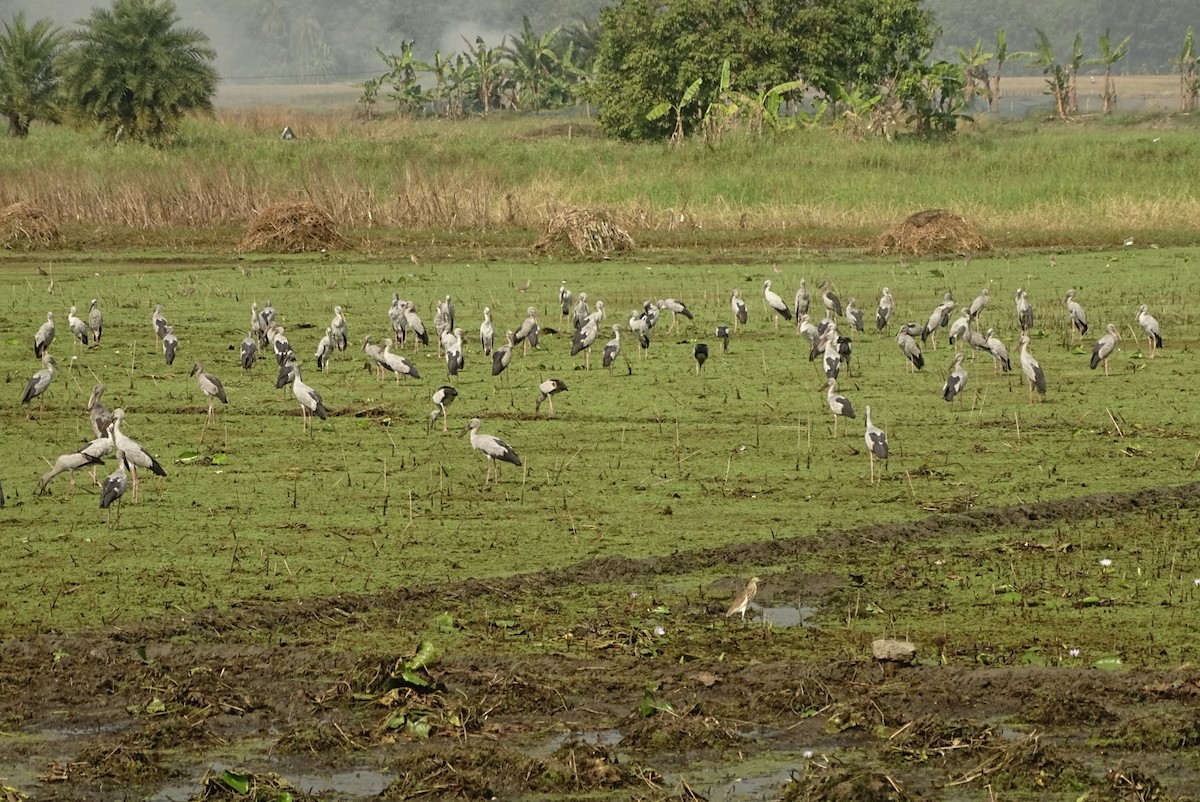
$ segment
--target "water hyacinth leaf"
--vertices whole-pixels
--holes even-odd
[[[1103,657],[1095,661],[1094,667],[1105,670],[1118,670],[1124,667],[1122,662],[1119,656],[1112,655]]]
[[[200,456],[198,452],[194,451],[184,451],[176,459],[177,462],[183,464],[189,464],[197,460]]]
[[[407,723],[407,717],[402,713],[389,717],[386,725],[388,729],[398,729]]]
[[[515,620],[505,619],[491,621],[492,625],[498,628],[502,628],[509,629],[518,627],[519,623]]]
[[[410,719],[407,726],[408,731],[413,735],[422,739],[429,739],[431,728],[428,722],[423,719],[414,720]]]
[[[660,605],[654,608],[653,608],[652,612],[656,614],[666,615],[670,615],[670,610],[669,606],[665,605]]]
[[[448,613],[443,613],[434,617],[433,622],[442,633],[452,633],[458,628],[452,616]]]
[[[429,686],[429,681],[414,670],[410,668],[406,668],[400,673],[399,677],[406,683],[410,685],[423,688]]]
[[[135,651],[136,655],[140,661],[147,664],[150,662],[147,656],[146,647],[143,645],[137,647]]]
[[[421,645],[416,655],[408,663],[408,667],[415,669],[426,668],[436,662],[438,658],[436,649],[432,642],[425,640]]]
[[[212,465],[224,465],[228,463],[229,459],[227,454],[223,453],[218,453],[213,456],[210,461]]]
[[[225,770],[219,775],[218,780],[236,793],[244,795],[249,792],[253,778],[252,774],[245,774],[236,772],[229,770]]]

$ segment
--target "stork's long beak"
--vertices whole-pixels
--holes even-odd
[[[468,426],[461,432],[459,436],[460,438],[467,435],[470,430],[470,426]]]

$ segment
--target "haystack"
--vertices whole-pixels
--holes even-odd
[[[311,202],[290,202],[270,206],[260,213],[252,223],[239,249],[246,252],[292,253],[337,249],[346,246],[346,239],[336,230],[332,217]]]
[[[535,246],[537,251],[547,251],[569,248],[582,255],[608,254],[617,251],[633,250],[635,244],[629,234],[615,223],[606,212],[570,207],[555,214],[549,221],[545,232]]]
[[[16,202],[0,210],[0,243],[4,248],[12,250],[29,250],[53,247],[61,242],[62,238],[56,226],[41,207],[25,202]]]
[[[918,255],[945,253],[973,253],[991,250],[991,245],[976,228],[961,216],[943,209],[933,209],[918,212],[911,215],[903,222],[884,233],[878,240],[877,252],[883,254]]]

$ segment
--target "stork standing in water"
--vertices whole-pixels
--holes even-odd
[[[961,366],[965,357],[965,352],[960,352],[955,355],[951,369],[942,389],[942,395],[945,401],[950,402],[965,389],[968,379],[968,372]]]
[[[1120,338],[1115,325],[1109,322],[1106,327],[1106,333],[1099,338],[1094,344],[1089,367],[1094,370],[1103,362],[1105,376],[1109,376],[1108,362],[1111,355],[1114,351]]]
[[[97,299],[94,298],[90,300],[88,318],[88,325],[90,330],[92,341],[95,345],[100,342],[103,325],[103,316],[101,311],[97,304]]]
[[[773,319],[776,331],[778,328],[779,318],[781,317],[786,321],[792,321],[792,312],[783,301],[781,297],[771,289],[772,283],[769,279],[764,281],[763,288],[763,294],[764,302],[769,309],[774,311]]]
[[[1028,332],[1032,330],[1034,322],[1034,315],[1032,306],[1028,299],[1026,291],[1022,288],[1017,288],[1015,298],[1015,304],[1019,328],[1023,332]]]
[[[1029,401],[1033,404],[1033,393],[1035,388],[1044,401],[1047,387],[1045,376],[1040,364],[1029,352],[1030,339],[1028,334],[1022,334],[1019,341],[1019,347],[1020,351],[1019,358],[1021,369],[1029,384]]]
[[[856,416],[850,400],[837,392],[837,380],[831,377],[827,382],[827,401],[830,409],[834,416],[834,427],[833,434],[837,438],[838,418],[845,417],[853,420]]]
[[[539,393],[535,406],[535,414],[540,411],[540,407],[543,402],[548,402],[549,406],[549,414],[552,418],[554,414],[553,401],[553,396],[558,393],[568,391],[566,383],[556,378],[551,378],[540,383],[538,387]]]
[[[125,417],[124,409],[119,408],[113,412],[113,421],[110,429],[110,433],[115,449],[124,453],[126,460],[129,464],[132,475],[132,498],[136,503],[138,495],[138,468],[147,468],[157,475],[165,477],[166,472],[154,457],[140,444],[123,434],[120,427]]]
[[[430,430],[440,414],[443,422],[443,432],[448,432],[446,407],[454,401],[458,396],[458,392],[454,387],[446,386],[441,386],[432,395],[432,400],[435,406],[430,416],[429,423]]]
[[[203,362],[197,361],[192,368],[191,374],[196,377],[199,388],[209,402],[207,420],[212,421],[214,414],[214,399],[220,401],[224,404],[228,403],[227,397],[221,381],[215,376],[204,371]]]
[[[761,581],[758,577],[752,577],[747,584],[744,589],[740,592],[726,612],[724,617],[729,618],[735,615],[740,615],[744,622],[745,615],[757,593],[758,586]]]
[[[480,326],[480,341],[481,347],[485,356],[490,356],[493,350],[495,335],[495,328],[492,320],[490,307],[483,308],[483,320]]]
[[[472,449],[478,450],[486,456],[488,461],[488,468],[484,486],[491,480],[492,465],[497,461],[510,463],[517,466],[522,466],[522,461],[515,451],[504,441],[492,435],[480,433],[481,420],[477,418],[472,418],[462,435],[470,434],[470,442]],[[500,470],[497,464],[496,469],[497,481],[500,477]]]
[[[1137,322],[1146,335],[1150,350],[1150,359],[1155,358],[1157,349],[1162,347],[1162,339],[1158,321],[1148,313],[1148,308],[1146,304],[1141,304],[1136,317]]]
[[[794,315],[797,320],[802,316],[808,314],[811,301],[811,296],[806,285],[806,280],[802,278],[794,298]]]
[[[620,332],[621,328],[619,324],[614,324],[612,327],[613,337],[605,344],[602,358],[603,366],[608,369],[611,376],[614,363],[617,357],[620,353],[621,346],[620,339]]]
[[[740,326],[745,325],[748,319],[748,314],[745,302],[740,289],[735,289],[732,293],[730,300],[731,307],[735,322],[734,328],[735,332]]]
[[[35,356],[40,359],[44,357],[55,336],[55,328],[53,312],[48,312],[46,321],[42,324],[34,335],[33,344]]]
[[[887,328],[895,308],[894,300],[888,287],[883,287],[877,307],[876,323],[878,332]]]
[[[864,440],[869,454],[870,466],[870,482],[875,484],[874,464],[877,459],[887,462],[889,451],[887,437],[884,431],[873,425],[871,418],[871,408],[868,404],[865,408],[865,431]]]
[[[1065,301],[1070,322],[1074,331],[1078,334],[1081,340],[1087,334],[1088,326],[1086,311],[1075,299],[1076,291],[1070,288],[1065,297]]]
[[[28,404],[35,398],[41,397],[51,385],[57,363],[53,356],[48,353],[43,353],[42,360],[43,368],[35,373],[28,381],[21,399],[21,404]],[[40,402],[43,406],[45,402]]]
[[[693,355],[696,362],[696,374],[699,375],[709,355],[709,350],[707,344],[703,343],[698,343],[694,348]]]

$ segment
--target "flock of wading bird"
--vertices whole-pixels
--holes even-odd
[[[809,360],[821,360],[836,437],[839,418],[855,419],[852,402],[836,390],[841,367],[850,365],[852,342],[838,324],[862,333],[865,317],[852,297],[844,304],[825,280],[816,288],[821,306],[817,308],[803,278],[790,307],[773,289],[770,279],[763,282],[762,297],[777,330],[781,321],[792,323],[809,344]],[[992,327],[980,332],[979,319],[992,300],[986,288],[952,320],[957,304],[948,291],[923,324],[910,322],[899,325],[896,341],[906,365],[913,371],[924,369],[923,343],[935,347],[939,330],[947,329],[948,341],[958,349],[941,392],[947,403],[964,392],[969,376],[963,365],[966,346],[992,355],[996,372],[1011,371],[1010,351]],[[138,467],[165,477],[165,470],[147,449],[121,432],[124,409],[108,410],[101,400],[104,384],[96,384],[86,407],[95,438],[82,449],[61,455],[39,482],[39,495],[57,475],[78,470],[98,466],[104,457],[115,453],[117,466],[101,485],[100,506],[107,509],[130,488],[136,501]],[[301,411],[303,429],[311,434],[310,413],[323,420],[329,416],[320,393],[301,378],[300,362],[269,300],[261,309],[252,303],[249,330],[240,347],[240,368],[250,371],[261,353],[273,355],[279,368],[276,388],[290,386]],[[394,336],[377,345],[367,335],[361,348],[380,375],[421,379],[417,365],[391,348],[428,348],[431,336],[413,303],[394,294],[387,314]],[[646,354],[661,313],[671,312],[667,334],[677,328],[679,315],[694,321],[693,313],[683,302],[671,298],[646,302],[624,322],[611,325],[612,337],[602,346],[602,365],[611,372],[622,350],[622,331],[627,328],[642,354]],[[483,308],[478,344],[495,377],[505,372],[516,353],[538,348],[542,329],[536,307],[531,306],[517,330],[507,330],[499,347],[490,308]],[[562,281],[558,300],[563,320],[573,328],[571,356],[583,355],[586,370],[605,317],[604,301],[596,300],[591,308],[585,291],[575,296]],[[448,376],[453,378],[465,367],[463,329],[456,325],[456,312],[450,294],[435,303],[433,333]],[[1030,404],[1047,393],[1046,375],[1029,349],[1035,311],[1024,289],[1017,289],[1014,301],[1019,331],[1019,366],[1028,384]],[[30,378],[20,401],[25,405],[43,396],[51,385],[58,364],[48,351],[55,338],[54,315],[52,311],[33,337],[33,348],[44,367]],[[522,466],[520,456],[505,441],[480,431],[482,420],[473,417],[462,432],[487,459],[486,485],[501,462]],[[317,369],[326,371],[335,352],[346,352],[349,343],[347,317],[337,305],[314,354]],[[73,344],[99,346],[104,318],[94,298],[85,322],[71,306],[67,318]],[[208,420],[212,421],[216,402],[229,403],[222,381],[197,361],[190,372],[208,403]],[[888,459],[888,435],[872,423],[870,406],[866,406],[864,440],[870,461],[870,482],[876,482],[875,461]],[[150,322],[167,366],[172,364],[181,346],[160,305],[155,305]],[[748,323],[748,310],[740,290],[734,289],[730,298],[731,321],[712,330],[726,352],[731,335]],[[1111,322],[1092,346],[1091,368],[1105,367],[1121,336]],[[1089,330],[1086,312],[1071,289],[1063,299],[1073,335],[1082,343]],[[443,432],[447,431],[447,407],[459,396],[454,386],[444,385],[434,391],[428,429],[441,417]],[[1162,342],[1159,324],[1142,304],[1135,318],[1147,338],[1152,359]],[[889,330],[897,309],[889,288],[882,288],[876,308],[876,331]],[[550,377],[538,385],[535,414],[545,402],[553,416],[553,396],[568,389],[564,381]],[[697,375],[709,357],[708,345],[700,342],[692,349]],[[810,309],[823,312],[815,324]]]

